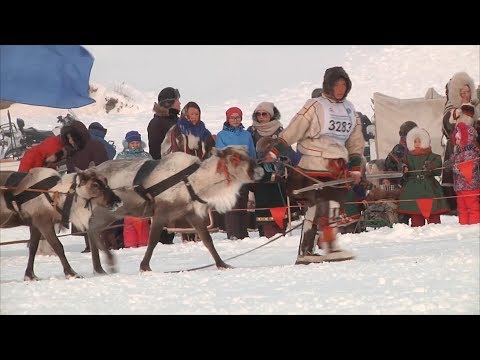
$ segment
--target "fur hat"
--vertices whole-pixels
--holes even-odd
[[[341,100],[345,99],[350,91],[352,87],[352,83],[348,75],[345,70],[341,67],[337,66],[337,67],[328,68],[325,72],[324,76],[323,85],[323,93],[329,95],[333,95],[333,89],[335,82],[341,78],[344,78],[346,81],[347,89],[344,96]]]
[[[312,91],[311,98],[316,98],[321,96],[323,91],[323,89],[321,88],[317,88]]]
[[[416,138],[420,138],[421,142],[421,148],[424,149],[429,148],[431,145],[431,141],[430,136],[427,130],[423,129],[425,128],[414,127],[414,128],[410,130],[406,136],[406,139],[407,147],[409,151],[413,151],[415,149],[414,142]]]
[[[159,92],[158,99],[158,104],[163,107],[168,108],[170,108],[173,104],[175,100],[180,98],[180,94],[178,90],[172,87],[167,87],[163,89]]]
[[[273,117],[274,113],[274,104],[271,102],[262,102],[255,108],[254,113],[261,111],[264,111],[270,114],[271,117]]]
[[[473,79],[465,72],[459,72],[454,74],[452,78],[448,82],[446,91],[450,102],[455,108],[460,108],[462,104],[460,93],[461,90],[464,85],[468,85],[470,89],[471,93],[471,102],[474,106],[479,103],[475,85]]]
[[[461,122],[456,125],[452,138],[452,141],[454,145],[459,145],[463,147],[475,141],[478,135],[478,134],[474,127],[466,124],[462,122]]]
[[[226,119],[228,122],[228,119],[232,114],[237,113],[240,115],[241,119],[243,119],[243,113],[240,108],[236,107],[232,107],[228,109],[227,108],[226,115]]]
[[[400,136],[406,136],[410,130],[417,126],[417,124],[415,122],[411,121],[406,121],[400,126],[399,133]]]
[[[90,138],[90,134],[88,130],[85,125],[80,121],[75,120],[71,120],[65,125],[61,129],[60,138],[61,136],[62,143],[68,147],[72,147],[74,151],[82,150],[85,146],[87,142]],[[72,138],[74,142],[74,145],[71,145],[68,137],[69,133]]]
[[[141,134],[137,131],[130,131],[126,133],[125,140],[129,143],[134,141],[138,141],[141,142]]]
[[[88,129],[93,129],[101,131],[105,136],[107,132],[107,129],[102,126],[99,122],[93,122],[89,125]]]

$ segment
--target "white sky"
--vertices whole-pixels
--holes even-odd
[[[221,272],[211,268],[195,272],[167,274],[163,271],[186,269],[212,263],[203,244],[182,244],[177,237],[174,246],[158,246],[152,258],[152,274],[139,276],[138,269],[145,248],[118,250],[120,273],[104,277],[93,277],[90,255],[80,253],[84,246],[83,237],[61,237],[71,266],[86,279],[64,281],[61,265],[56,257],[38,256],[36,263],[36,273],[43,281],[32,283],[22,282],[28,254],[25,244],[0,246],[0,314],[480,314],[479,229],[478,225],[460,226],[456,217],[441,216],[443,224],[414,229],[400,224],[362,234],[340,236],[341,245],[358,256],[354,261],[294,267],[299,237],[298,232],[230,262],[236,269]],[[95,58],[91,81],[98,86],[97,104],[73,110],[86,125],[98,120],[108,129],[107,140],[114,140],[119,151],[126,131],[138,130],[146,141],[146,128],[152,116],[151,109],[160,89],[166,86],[179,87],[183,103],[196,100],[202,109],[202,119],[214,134],[221,129],[225,111],[229,106],[238,105],[244,110],[244,126],[250,126],[253,109],[260,101],[273,101],[283,114],[282,121],[285,126],[317,86],[321,86],[325,67],[343,65],[354,82],[350,98],[359,110],[371,116],[370,99],[375,91],[399,98],[423,97],[430,86],[442,94],[445,84],[454,72],[467,71],[479,83],[480,46],[390,46],[386,47],[276,46],[271,47],[253,46],[174,46],[176,58],[167,53],[168,46],[136,47],[120,46],[87,46]],[[24,117],[27,126],[51,130],[56,124],[56,115],[66,115],[66,110],[27,106],[17,104],[10,107],[11,118]],[[245,241],[227,241],[225,234],[217,233],[213,235],[218,252],[225,259],[268,241],[254,233]],[[102,109],[105,95],[111,95],[122,81],[127,82],[122,89],[131,97],[126,108],[106,114]],[[0,229],[0,242],[28,238],[28,228]],[[8,121],[6,111],[1,111],[1,123]],[[259,53],[270,59],[264,64]]]

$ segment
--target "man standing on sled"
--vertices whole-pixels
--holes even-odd
[[[342,67],[332,67],[325,71],[322,95],[317,98],[309,99],[293,118],[290,123],[279,135],[279,142],[266,156],[265,161],[270,162],[275,161],[277,157],[284,154],[290,145],[297,143],[297,149],[302,155],[297,169],[311,177],[314,177],[322,182],[339,179],[354,178],[356,183],[360,182],[361,172],[362,156],[365,146],[360,119],[356,115],[355,107],[346,98],[352,87],[351,79]],[[314,252],[317,225],[322,229],[320,236],[321,248],[328,254],[341,252],[336,243],[336,232],[329,215],[329,200],[338,201],[343,209],[347,190],[345,185],[332,187],[326,187],[321,190],[314,190],[315,203],[309,202],[305,217],[296,264],[307,264],[325,261],[325,257]],[[346,259],[339,256],[336,260]],[[292,174],[300,174],[296,170]]]

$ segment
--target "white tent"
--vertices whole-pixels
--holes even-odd
[[[442,122],[444,107],[446,101],[446,97],[441,95],[432,88],[429,88],[424,98],[404,99],[400,99],[392,97],[376,92],[373,97],[374,105],[376,133],[375,142],[375,146],[377,158],[384,159],[395,145],[399,143],[399,129],[402,123],[406,121],[414,121],[419,127],[424,128],[430,133],[431,141],[432,151],[443,156],[443,147],[441,142],[442,136]]]

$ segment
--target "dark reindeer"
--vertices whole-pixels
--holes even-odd
[[[160,160],[115,160],[107,161],[95,167],[95,171],[108,179],[109,184],[123,202],[123,206],[113,213],[97,207],[90,220],[88,233],[92,257],[94,272],[98,274],[106,274],[100,262],[98,248],[107,254],[107,260],[111,271],[116,271],[113,255],[99,238],[99,231],[117,219],[125,216],[144,217],[152,217],[149,242],[143,259],[140,264],[140,271],[151,271],[150,262],[154,250],[159,240],[161,231],[170,223],[181,218],[186,220],[195,230],[215,261],[217,268],[222,269],[231,267],[222,260],[215,248],[212,239],[204,221],[210,208],[222,213],[231,210],[235,204],[241,185],[259,180],[263,175],[263,171],[249,155],[244,147],[230,146],[221,150],[213,149],[212,154],[208,159],[201,161],[196,157],[182,152],[175,152],[165,156]]]
[[[106,179],[96,174],[93,170],[89,169],[61,176],[57,171],[49,168],[33,168],[27,173],[8,171],[0,171],[0,183],[2,187],[0,191],[0,228],[10,228],[25,225],[30,227],[29,257],[24,280],[39,280],[34,271],[34,262],[41,235],[46,239],[61,261],[66,278],[82,278],[72,268],[65,256],[64,249],[55,232],[55,224],[67,227],[70,220],[80,231],[86,231],[91,212],[98,207],[102,207],[108,211],[112,211],[121,205],[121,199],[108,187]]]

